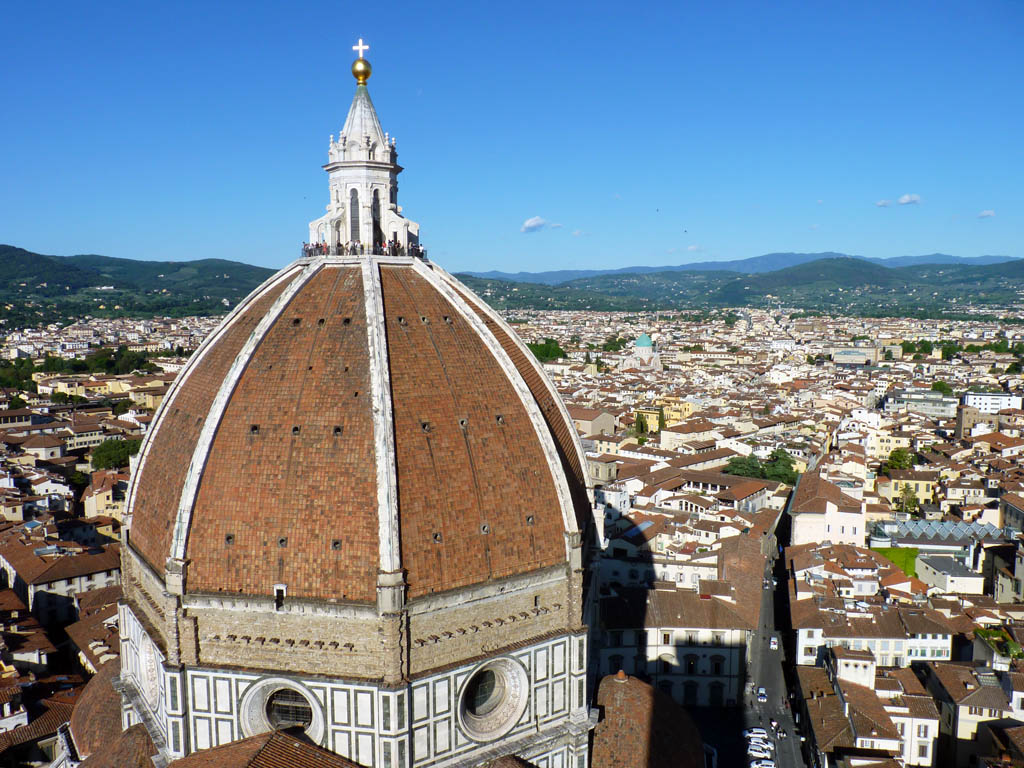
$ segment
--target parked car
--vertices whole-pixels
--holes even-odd
[[[758,738],[767,738],[768,734],[767,730],[761,727],[753,727],[743,731],[742,734],[745,739]]]
[[[757,701],[760,703],[767,703],[767,698],[766,689],[763,687],[757,687]]]
[[[769,642],[770,650],[774,651],[779,649],[779,642],[777,636],[772,636]]]
[[[750,762],[750,768],[776,768],[776,764],[773,760],[769,759],[755,759]]]
[[[773,754],[768,750],[757,748],[752,746],[747,748],[747,754],[748,758],[771,759]]]
[[[748,742],[748,746],[752,748],[758,748],[766,750],[770,752],[775,750],[775,745],[770,740],[764,739],[753,739]]]

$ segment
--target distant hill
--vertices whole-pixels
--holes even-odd
[[[65,294],[68,289],[75,290],[90,286],[102,284],[102,276],[90,270],[80,268],[76,265],[65,263],[57,257],[46,256],[34,253],[10,245],[0,245],[0,293],[13,292],[23,289],[45,295]]]
[[[670,267],[641,267],[612,270],[568,270],[527,276],[568,277],[555,284],[534,280],[515,281],[470,273],[457,275],[494,308],[642,311],[655,310],[712,310],[728,307],[781,305],[828,313],[929,317],[966,317],[966,305],[991,307],[992,316],[1000,316],[1024,294],[1024,260],[998,256],[967,258],[938,254],[884,260],[835,254],[774,253],[732,262],[708,262]],[[14,246],[0,245],[0,328],[7,330],[53,322],[67,322],[83,316],[172,316],[225,313],[271,275],[274,270],[218,259],[161,262],[83,255],[65,257],[37,254]]]
[[[754,274],[779,270],[822,259],[850,258],[863,260],[890,267],[916,266],[926,264],[947,264],[986,265],[1018,260],[1008,256],[995,256],[961,257],[944,254],[893,257],[888,259],[845,254],[833,252],[803,253],[782,252],[729,261],[707,261],[669,266],[640,266],[601,270],[565,270],[509,273],[496,271],[463,273],[477,277],[516,282],[555,285],[570,281],[604,275],[627,274],[643,274],[667,272],[685,272],[724,271]]]
[[[66,257],[53,257],[86,271],[97,273],[108,280],[143,288],[151,288],[175,286],[198,292],[222,289],[226,281],[252,286],[251,290],[273,274],[275,270],[222,259],[204,259],[189,261],[152,261],[127,259],[93,255],[77,255]]]
[[[206,259],[191,261],[150,261],[114,258],[97,255],[57,256],[34,253],[12,245],[0,245],[0,319],[8,329],[36,325],[42,322],[68,321],[86,314],[97,316],[135,316],[213,314],[228,311],[275,271],[228,260]]]

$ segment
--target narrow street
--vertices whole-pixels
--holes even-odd
[[[778,720],[780,731],[785,730],[789,737],[782,739],[773,738],[776,748],[772,756],[778,768],[801,768],[805,766],[801,753],[799,735],[793,721],[791,709],[786,706],[787,689],[782,665],[786,645],[776,629],[775,615],[774,590],[771,586],[772,571],[770,562],[765,573],[770,588],[762,589],[761,625],[754,636],[751,652],[750,677],[744,697],[744,707],[731,710],[695,709],[688,710],[700,729],[705,742],[718,750],[718,768],[731,768],[750,765],[751,759],[746,756],[747,745],[741,731],[751,727],[763,727],[771,731],[771,719]],[[757,703],[755,690],[761,686],[766,689],[767,703]],[[770,638],[774,635],[779,638],[779,650],[770,650]],[[785,586],[780,582],[778,590]]]

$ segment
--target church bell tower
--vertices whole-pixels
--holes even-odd
[[[352,65],[352,73],[357,82],[355,94],[345,122],[336,140],[332,134],[329,141],[328,162],[323,166],[329,175],[329,198],[326,214],[309,224],[309,242],[326,248],[333,254],[344,252],[406,252],[419,247],[419,225],[405,218],[398,203],[398,174],[403,170],[397,161],[398,155],[395,139],[382,129],[366,84],[372,72],[370,62],[362,55],[369,48],[361,39],[353,48],[359,55]]]

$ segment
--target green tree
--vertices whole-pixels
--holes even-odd
[[[746,477],[761,479],[765,478],[765,472],[763,467],[757,457],[752,454],[748,456],[740,456],[731,458],[723,472],[729,474]]]
[[[658,428],[659,432],[665,428],[666,422],[664,412],[664,408],[659,408],[658,417]]]
[[[82,472],[75,470],[70,473],[68,477],[69,482],[73,485],[82,488],[89,485],[91,481],[90,476]]]
[[[904,355],[910,355],[914,353],[917,349],[917,345],[913,342],[909,341],[903,341],[900,346],[901,346]]]
[[[931,341],[925,340],[920,340],[917,344],[917,351],[925,355],[932,354],[934,347]]]
[[[9,398],[8,403],[8,409],[13,410],[23,408],[27,405],[26,401],[18,395],[14,395]]]
[[[1021,362],[1015,361],[1008,366],[1005,372],[1008,374],[1017,374],[1021,373],[1022,369]]]
[[[892,361],[894,358],[893,351],[890,349],[886,349],[884,355],[884,360],[888,361]]]
[[[556,340],[549,338],[545,338],[543,343],[528,343],[527,345],[541,363],[546,362],[565,357],[565,353]]]
[[[899,497],[902,511],[912,513],[916,511],[918,507],[918,499],[916,494],[912,487],[908,484],[904,484],[901,488]]]
[[[762,465],[764,479],[791,485],[795,484],[798,474],[795,469],[795,463],[793,458],[785,449],[779,448],[772,452],[767,461]]]
[[[647,435],[649,431],[645,414],[641,413],[637,415],[634,425],[634,429],[637,435]]]
[[[888,468],[892,469],[901,470],[910,469],[913,463],[913,458],[911,453],[905,448],[896,448],[891,451],[887,463]]]
[[[127,413],[132,407],[132,402],[126,398],[115,402],[112,408],[112,412],[115,416]]]
[[[55,404],[67,404],[69,401],[69,397],[66,393],[62,392],[53,392],[50,396],[50,401]]]
[[[141,445],[141,440],[126,440],[108,439],[100,444],[93,450],[91,462],[94,469],[110,469],[127,467],[129,463],[129,457],[137,453]]]
[[[953,392],[952,387],[948,383],[938,380],[932,383],[931,388],[932,391],[936,391],[948,396],[952,396]]]
[[[627,345],[630,340],[624,337],[614,335],[609,337],[602,346],[602,350],[608,352],[616,352],[622,350]]]

